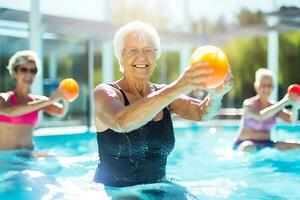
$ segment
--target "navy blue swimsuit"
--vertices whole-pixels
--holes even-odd
[[[171,116],[168,108],[163,108],[163,118],[159,121],[150,121],[145,125],[137,129],[127,133],[119,133],[109,129],[102,132],[97,132],[97,137],[99,156],[99,163],[95,174],[94,181],[102,183],[107,186],[112,186],[119,187],[158,182],[165,181],[167,157],[173,149],[175,141]],[[123,97],[125,106],[129,105],[128,99],[123,90],[116,85],[111,85],[121,91]]]

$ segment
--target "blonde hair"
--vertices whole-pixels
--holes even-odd
[[[257,70],[255,74],[255,85],[259,85],[261,81],[262,78],[266,76],[271,78],[273,82],[274,80],[274,76],[272,71],[268,69],[264,68],[261,68]]]
[[[21,51],[17,51],[9,60],[8,66],[6,67],[8,70],[11,76],[12,76],[13,72],[13,70],[16,70],[19,64],[24,64],[30,61],[34,63],[37,70],[39,73],[40,65],[40,61],[36,53],[36,52],[29,50],[25,50]]]
[[[156,50],[157,48],[156,57],[157,60],[160,56],[161,51],[160,46],[160,39],[156,30],[153,26],[147,23],[140,21],[133,21],[121,27],[116,33],[114,37],[114,51],[115,55],[119,62],[120,66],[120,71],[122,72],[124,71],[123,67],[121,63],[122,57],[122,53],[124,49],[124,39],[127,35],[131,33],[135,33],[139,35],[142,38],[146,38],[144,37],[149,36],[153,42],[154,44]]]

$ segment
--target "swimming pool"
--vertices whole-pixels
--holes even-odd
[[[23,200],[32,199],[41,199],[45,200],[60,199],[111,199],[160,199],[247,199],[266,199],[270,200],[281,199],[300,199],[300,150],[282,152],[272,149],[265,149],[255,154],[250,155],[235,152],[231,150],[232,141],[237,131],[238,126],[204,126],[192,125],[192,126],[175,129],[176,139],[176,147],[168,159],[167,176],[173,180],[174,184],[168,184],[164,183],[135,186],[126,188],[105,188],[101,185],[92,182],[98,159],[96,139],[96,135],[92,133],[68,135],[34,137],[39,150],[48,150],[57,156],[44,158],[30,159],[24,157],[16,156],[20,151],[0,152],[0,200],[13,199]],[[285,139],[300,141],[300,126],[278,126],[273,135],[275,140]]]

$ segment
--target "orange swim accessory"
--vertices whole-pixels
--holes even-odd
[[[199,62],[207,62],[209,68],[210,66],[213,70],[212,74],[212,79],[208,80],[203,84],[208,88],[214,88],[219,86],[225,81],[228,71],[229,63],[228,65],[228,60],[225,54],[220,48],[213,46],[207,45],[209,46],[201,46],[196,49],[192,54],[190,60],[190,64],[193,65]]]
[[[59,85],[59,88],[63,88],[66,92],[66,97],[70,103],[71,102],[73,101],[78,97],[79,93],[79,88],[78,84],[75,80],[71,78],[67,78],[67,79],[62,80]]]

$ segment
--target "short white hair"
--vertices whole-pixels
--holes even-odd
[[[266,76],[271,78],[273,82],[274,80],[274,76],[272,71],[268,69],[264,68],[261,68],[257,70],[255,74],[255,84],[258,85],[260,84],[262,78]]]
[[[28,62],[33,62],[39,73],[40,65],[40,61],[36,53],[36,52],[29,50],[25,50],[21,51],[17,51],[9,60],[8,66],[6,67],[12,77],[13,71],[17,69],[18,65],[24,64]]]
[[[116,33],[114,37],[114,51],[115,55],[119,62],[120,66],[120,71],[122,72],[124,71],[123,67],[121,63],[122,59],[122,53],[124,49],[124,39],[127,35],[131,33],[135,33],[139,35],[141,38],[145,38],[146,36],[150,37],[152,41],[154,44],[155,49],[157,49],[156,54],[156,60],[159,59],[161,53],[160,44],[160,39],[156,30],[153,26],[147,23],[140,21],[133,21],[121,27]]]

